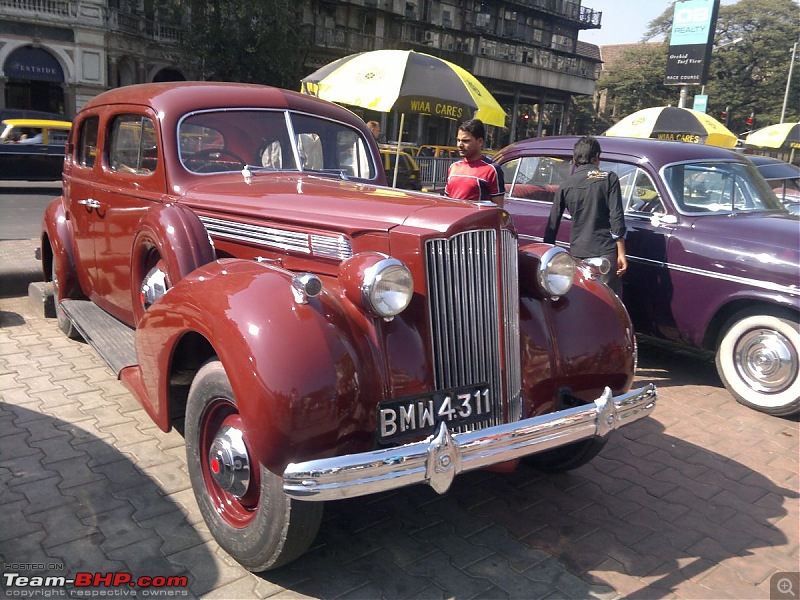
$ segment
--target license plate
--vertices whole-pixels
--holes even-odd
[[[379,438],[381,442],[391,442],[404,437],[429,435],[437,429],[440,423],[445,422],[450,429],[485,420],[491,416],[491,401],[488,385],[477,385],[449,389],[422,395],[389,400],[381,403],[378,408],[378,418]]]

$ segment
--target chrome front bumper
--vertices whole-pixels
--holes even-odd
[[[452,434],[443,423],[436,434],[423,441],[362,453],[288,464],[283,476],[283,487],[286,494],[298,500],[322,501],[349,498],[376,493],[419,483],[427,483],[441,494],[448,490],[455,476],[462,472],[489,466],[540,452],[592,437],[604,438],[612,431],[648,415],[654,408],[657,398],[656,386],[651,384],[613,398],[610,388],[591,404],[467,433]]]

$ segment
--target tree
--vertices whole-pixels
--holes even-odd
[[[800,28],[800,6],[792,0],[740,0],[737,4],[720,6],[705,93],[709,96],[708,113],[717,116],[729,107],[729,128],[737,134],[753,127],[745,121],[753,113],[756,127],[779,121],[790,64],[792,45],[797,41]],[[617,119],[637,109],[678,103],[679,87],[663,85],[673,13],[672,5],[649,24],[649,28],[642,37],[643,41],[662,37],[666,40],[660,44],[645,44],[625,53],[598,81],[598,89],[606,89],[609,97],[615,104]],[[793,77],[789,98],[796,99],[787,109],[785,121],[798,120],[800,111],[796,98],[800,97],[800,74]],[[686,106],[692,107],[692,96],[702,89],[692,86]]]
[[[258,83],[293,89],[298,87],[307,46],[302,30],[302,4],[291,0],[188,0],[187,30],[182,41],[183,66],[198,79]]]

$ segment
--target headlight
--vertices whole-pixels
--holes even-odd
[[[406,309],[413,295],[413,278],[408,268],[401,261],[376,252],[364,252],[356,255],[344,261],[340,266],[339,278],[343,285],[345,294],[350,301],[360,306],[365,310],[384,318],[391,318]]]
[[[576,269],[576,262],[567,251],[559,247],[552,247],[542,255],[537,274],[537,281],[545,294],[552,297],[559,297],[565,295],[573,285]]]
[[[366,270],[362,288],[362,297],[365,305],[374,313],[383,317],[392,317],[405,310],[411,300],[413,293],[413,278],[408,268],[401,262],[392,258],[385,258]]]

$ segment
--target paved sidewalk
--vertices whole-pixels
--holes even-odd
[[[721,385],[709,357],[644,340],[637,380],[657,382],[661,399],[653,416],[621,430],[593,462],[569,474],[546,477],[524,466],[512,474],[470,473],[457,479],[447,496],[419,486],[392,493],[327,504],[322,528],[310,553],[283,569],[258,575],[249,574],[218,548],[202,522],[189,484],[181,435],[160,432],[87,344],[66,339],[53,321],[36,316],[24,295],[7,294],[10,271],[28,270],[26,255],[36,242],[0,242],[0,469],[0,587],[9,598],[22,596],[4,583],[7,574],[75,577],[76,573],[127,572],[133,576],[187,576],[188,588],[169,589],[178,598],[578,598],[770,598],[770,581],[777,572],[799,571],[800,518],[798,496],[798,422],[759,414],[734,402]],[[125,587],[84,590],[116,597],[145,591]]]

